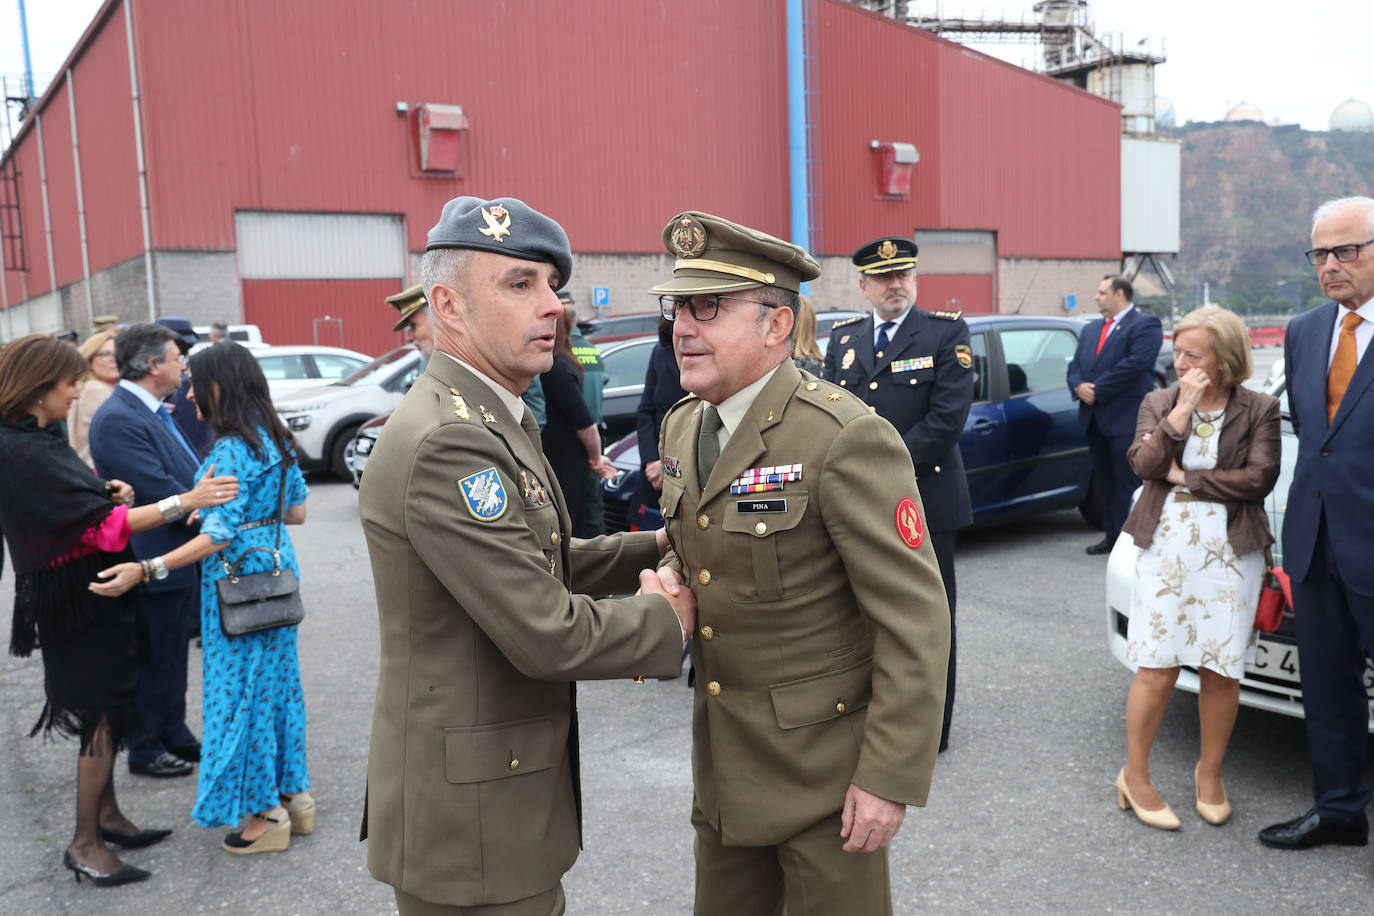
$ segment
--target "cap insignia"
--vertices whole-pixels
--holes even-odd
[[[877,253],[880,258],[885,260],[893,258],[897,253],[898,250],[896,244],[890,240],[885,240],[878,246]]]
[[[705,250],[707,241],[704,229],[690,218],[684,217],[674,229],[671,235],[671,242],[675,253],[680,257],[695,258]]]
[[[502,242],[505,236],[510,236],[510,225],[511,221],[509,212],[502,205],[496,205],[489,209],[485,207],[480,208],[483,219],[486,224],[486,228],[479,228],[479,232],[498,242]]]

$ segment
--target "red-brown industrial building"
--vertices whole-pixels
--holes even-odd
[[[163,314],[258,324],[270,343],[336,343],[374,353],[397,344],[382,298],[416,280],[427,233],[445,201],[459,195],[520,197],[564,224],[577,255],[570,287],[587,313],[596,288],[612,313],[651,309],[645,290],[672,269],[659,241],[663,223],[684,208],[717,213],[785,237],[792,235],[794,201],[809,201],[808,245],[823,258],[824,276],[811,289],[820,308],[860,304],[848,252],[878,234],[912,234],[921,245],[919,302],[926,308],[1063,313],[1066,293],[1085,300],[1121,258],[1120,106],[839,0],[804,0],[810,186],[799,195],[789,179],[789,15],[784,0],[629,3],[605,0],[452,3],[448,0],[231,0],[213,5],[166,0],[107,0],[0,160],[1,335],[90,327],[94,314],[111,313],[128,322]]]

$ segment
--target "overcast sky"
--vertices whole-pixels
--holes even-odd
[[[1173,101],[1178,122],[1221,120],[1230,107],[1246,101],[1260,108],[1266,120],[1297,123],[1310,130],[1327,130],[1331,111],[1346,98],[1358,97],[1374,105],[1374,68],[1368,61],[1374,37],[1374,3],[1369,0],[1313,0],[1289,5],[1232,0],[1091,0],[1090,15],[1100,32],[1122,32],[1128,46],[1145,37],[1169,59],[1157,72],[1157,93]],[[99,0],[26,0],[34,72],[42,83],[52,78],[100,6]],[[955,17],[1033,17],[1031,0],[913,0],[914,12]],[[0,74],[11,77],[24,72],[17,0],[0,0]],[[1036,55],[1030,45],[979,47],[1015,63],[1034,65]]]

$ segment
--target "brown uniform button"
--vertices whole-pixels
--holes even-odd
[[[816,382],[809,382],[805,387],[807,391],[812,391],[817,389],[818,385]]]
[[[698,516],[696,521],[699,528],[704,530],[709,527],[710,520],[708,515],[703,513]]]
[[[707,625],[699,628],[698,633],[704,641],[711,641],[714,636],[714,632],[711,626]]]
[[[718,696],[721,692],[722,689],[720,684],[716,681],[712,681],[707,684],[706,691],[712,696]]]
[[[709,570],[703,568],[698,574],[698,580],[701,585],[706,585],[710,583],[712,576]]]
[[[558,545],[561,539],[558,530],[553,530],[550,535],[550,542],[554,545]]]
[[[519,765],[520,761],[516,758],[512,758],[509,764],[509,769],[513,771],[517,769]]]
[[[847,707],[843,700],[837,700],[835,705],[835,709],[837,713],[841,714],[845,713]]]
[[[870,390],[876,390],[879,386],[877,380],[870,382],[869,386]]]
[[[767,531],[767,524],[761,521],[755,524],[754,530],[757,535],[764,535]]]

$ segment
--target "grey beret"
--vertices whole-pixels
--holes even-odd
[[[467,196],[450,200],[443,208],[438,223],[429,231],[426,249],[461,248],[488,251],[520,259],[554,264],[559,274],[559,290],[570,281],[572,258],[568,237],[558,223],[513,197],[488,200]]]

